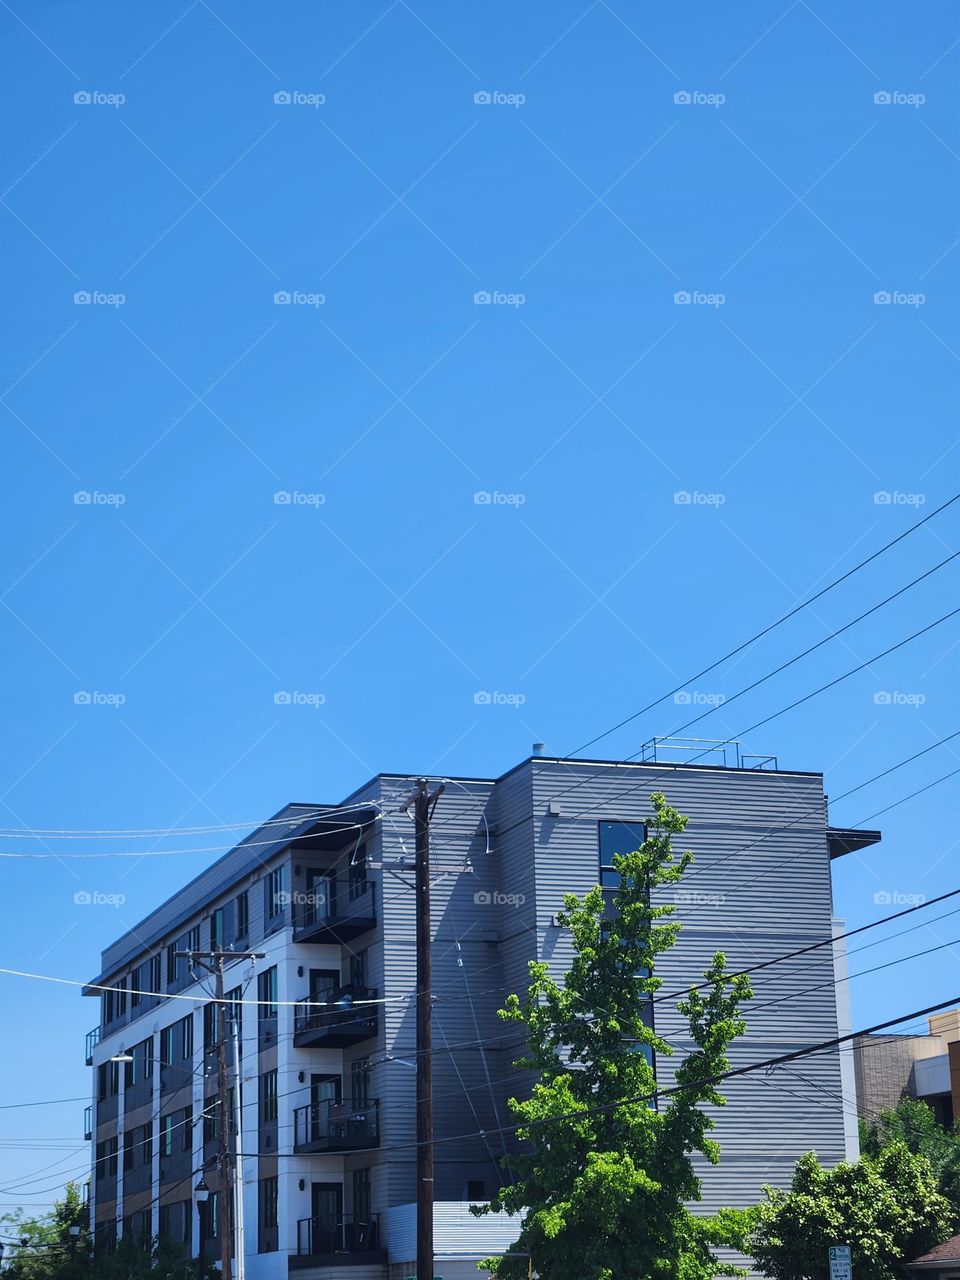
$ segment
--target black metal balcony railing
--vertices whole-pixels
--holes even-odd
[[[360,1220],[350,1214],[327,1218],[310,1218],[297,1221],[297,1253],[301,1256],[316,1256],[337,1253],[355,1254],[376,1251],[379,1247],[379,1220],[377,1214]]]
[[[363,882],[347,892],[341,891],[334,898],[329,887],[318,883],[305,893],[294,895],[293,916],[295,941],[348,942],[376,926],[373,882]]]
[[[92,1140],[93,1128],[93,1107],[90,1105],[85,1108],[84,1115],[84,1136],[87,1141]]]
[[[295,1045],[302,1046],[325,1044],[332,1046],[349,1045],[376,1036],[378,1027],[378,1005],[371,1002],[377,999],[377,990],[351,985],[329,991],[324,991],[297,1002],[294,1012]]]
[[[379,1144],[378,1099],[364,1102],[325,1100],[294,1110],[294,1146],[297,1151],[307,1152],[359,1148],[374,1148]]]
[[[93,1059],[93,1051],[95,1047],[99,1042],[101,1037],[101,1027],[98,1025],[86,1034],[85,1043],[85,1055],[86,1065],[91,1066]]]

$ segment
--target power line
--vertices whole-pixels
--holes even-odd
[[[708,674],[761,639],[841,584],[955,503],[960,499],[960,493],[958,493],[857,564],[816,593],[796,606],[754,635],[697,673],[689,677],[679,685],[598,735],[569,752],[568,756],[575,756],[664,702],[690,684]]]
[[[749,726],[740,730],[732,737],[724,740],[725,743],[730,743],[786,714],[862,671],[876,662],[892,653],[897,651],[960,613],[960,605],[930,623],[847,671]],[[616,764],[628,763],[636,758],[637,752]],[[622,793],[606,803],[612,803],[627,793]],[[582,783],[579,782],[567,790],[574,790]],[[709,748],[699,756],[706,754],[714,748]],[[576,817],[582,816],[585,811],[581,811]],[[675,770],[668,770],[663,776]],[[567,792],[559,792],[560,797]],[[690,760],[699,759],[697,755]],[[648,778],[646,782],[654,781]]]

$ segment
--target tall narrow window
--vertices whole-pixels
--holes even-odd
[[[361,1058],[350,1063],[350,1078],[351,1086],[350,1091],[353,1107],[359,1109],[369,1106],[370,1100],[370,1067],[369,1058]]]
[[[285,895],[283,890],[284,870],[282,865],[268,872],[265,881],[265,914],[268,921],[272,921],[282,914],[285,904]]]
[[[247,890],[237,895],[235,907],[236,933],[238,939],[245,939],[249,931],[249,899]]]
[[[350,983],[353,987],[362,988],[367,985],[367,950],[363,949],[354,953],[350,957],[349,967]]]
[[[361,897],[368,887],[367,876],[367,864],[366,845],[361,845],[355,852],[350,862],[348,878],[348,896],[351,901]]]
[[[258,982],[259,1015],[261,1019],[278,1016],[278,981],[277,968],[274,966],[259,975]]]
[[[614,890],[620,885],[620,876],[613,866],[613,854],[627,855],[641,847],[647,835],[644,823],[634,823],[605,821],[599,823],[600,879],[601,888]]]
[[[275,1069],[264,1073],[260,1077],[260,1124],[272,1123],[277,1120],[278,1112],[277,1077],[277,1071]]]
[[[370,1168],[354,1170],[352,1177],[353,1203],[353,1217],[356,1224],[368,1223],[371,1215],[371,1199]]]
[[[210,939],[211,949],[215,950],[223,947],[225,939],[224,922],[224,907],[218,907],[213,912],[210,918]]]

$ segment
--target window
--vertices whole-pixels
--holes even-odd
[[[259,975],[258,984],[259,1018],[263,1019],[278,1016],[278,979],[277,968],[274,966]]]
[[[359,1109],[369,1106],[370,1100],[369,1092],[370,1086],[370,1069],[369,1058],[361,1058],[350,1063],[350,1080],[351,1084],[350,1093],[353,1107]]]
[[[225,999],[226,1033],[229,1041],[232,1045],[234,1038],[234,1027],[236,1034],[236,1043],[238,1054],[242,1056],[243,1046],[242,1009],[243,992],[241,988],[237,987],[226,993]]]
[[[486,1200],[485,1183],[483,1180],[471,1180],[466,1183],[465,1195],[465,1199],[472,1202],[480,1202]]]
[[[279,1245],[275,1234],[278,1226],[278,1176],[260,1179],[259,1188],[259,1229],[258,1252],[262,1253],[276,1251]]]
[[[219,1192],[212,1192],[202,1209],[200,1217],[201,1225],[201,1237],[206,1240],[216,1239],[220,1233],[220,1215]]]
[[[141,993],[144,988],[146,983],[145,966],[141,966],[133,970],[132,977],[132,987],[130,995],[131,1009],[139,1007],[143,999]]]
[[[160,1118],[160,1130],[159,1149],[161,1157],[168,1157],[172,1155],[174,1143],[174,1117],[171,1113]]]
[[[247,891],[243,891],[237,896],[235,906],[236,935],[238,939],[246,938],[249,930],[249,899]]]
[[[98,1066],[97,1073],[97,1100],[102,1101],[107,1097],[108,1079],[108,1064],[104,1063]]]
[[[193,1041],[193,1020],[192,1015],[187,1015],[181,1022],[181,1033],[182,1055],[183,1059],[192,1059],[194,1050]]]
[[[193,1113],[192,1104],[185,1107],[183,1111],[183,1117],[181,1131],[181,1146],[183,1151],[192,1151]]]
[[[166,982],[168,988],[175,984],[177,980],[177,959],[176,955],[177,947],[175,943],[169,943],[166,948]],[[163,1206],[163,1208],[169,1208],[169,1206]]]
[[[219,1041],[219,1006],[212,1002],[205,1005],[203,1012],[204,1034],[204,1053],[210,1053]]]
[[[134,1165],[134,1142],[135,1130],[129,1130],[123,1136],[123,1168],[124,1172],[130,1171]]]
[[[119,1070],[120,1064],[115,1061],[111,1061],[107,1064],[109,1071],[108,1075],[109,1085],[109,1092],[111,1096],[116,1095],[119,1091],[120,1074]]]
[[[105,991],[102,996],[103,1012],[103,1023],[107,1024],[125,1015],[126,1011],[126,979],[124,978],[117,984]]]
[[[275,1069],[260,1075],[260,1121],[261,1125],[277,1121],[278,1111],[277,1078],[277,1072]]]
[[[216,950],[224,947],[225,935],[225,931],[224,926],[225,922],[224,911],[224,907],[217,907],[210,916],[210,941],[211,949]]]
[[[370,1168],[363,1168],[354,1171],[352,1177],[353,1203],[353,1215],[355,1223],[368,1223],[371,1216],[371,1201]]]
[[[156,999],[161,993],[161,957],[159,953],[152,957],[149,963],[149,989]]]
[[[177,1243],[186,1243],[188,1239],[188,1234],[191,1221],[191,1202],[187,1200],[183,1200],[161,1205],[159,1209],[159,1235],[162,1240]]]
[[[632,852],[640,847],[646,838],[646,829],[644,823],[608,822],[599,822],[600,882],[601,888],[615,890],[620,884],[620,876],[613,865],[613,854],[625,855]]]
[[[212,1097],[205,1100],[205,1105],[203,1115],[203,1136],[204,1144],[218,1139],[220,1130],[221,1100],[217,1097]]]
[[[268,873],[265,880],[265,914],[269,922],[282,914],[285,903],[285,896],[283,890],[283,866],[279,866]]]
[[[352,901],[360,897],[367,889],[367,866],[366,845],[361,845],[356,851],[350,862],[348,877],[348,897]]]
[[[141,1128],[140,1149],[140,1163],[146,1165],[151,1164],[153,1153],[153,1131],[152,1122],[149,1122]]]
[[[153,1042],[152,1037],[134,1046],[128,1053],[133,1060],[125,1065],[125,1088],[130,1088],[139,1083],[152,1081],[153,1062],[152,1057]]]
[[[349,964],[350,984],[354,987],[362,988],[367,986],[367,950],[363,949],[351,955]]]
[[[98,1160],[97,1177],[115,1177],[117,1173],[118,1161],[118,1139],[113,1137],[97,1144]]]

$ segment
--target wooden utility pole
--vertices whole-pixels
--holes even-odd
[[[217,1032],[218,1154],[221,1260],[221,1273],[223,1280],[234,1280],[234,1185],[238,1186],[242,1196],[242,1171],[235,1167],[234,1153],[231,1149],[231,1136],[234,1117],[228,1104],[227,1033],[227,1012],[224,991],[224,971],[227,960],[253,960],[264,958],[265,953],[226,951],[219,948],[213,951],[176,952],[178,956],[187,956],[191,967],[201,966],[213,975],[215,980],[214,996],[217,1008]],[[240,1086],[239,1045],[235,1065],[235,1081],[236,1099],[239,1104]],[[244,1274],[243,1260],[240,1256],[237,1280]]]
[[[432,968],[430,890],[430,823],[435,806],[444,788],[442,784],[430,793],[426,779],[419,779],[414,797],[415,851],[417,997],[416,1008],[417,1071],[416,1076],[417,1104],[416,1108],[417,1182],[416,1280],[434,1280],[433,1204],[434,1198],[433,1100],[432,1089]]]
[[[220,1193],[221,1272],[224,1280],[233,1280],[234,1235],[233,1230],[233,1199],[234,1171],[230,1150],[231,1110],[228,1104],[226,1049],[226,1012],[224,1004],[224,974],[223,951],[216,954],[215,979],[215,998],[217,1002],[217,1085],[219,1104],[218,1120]],[[239,1180],[242,1186],[242,1174]]]

